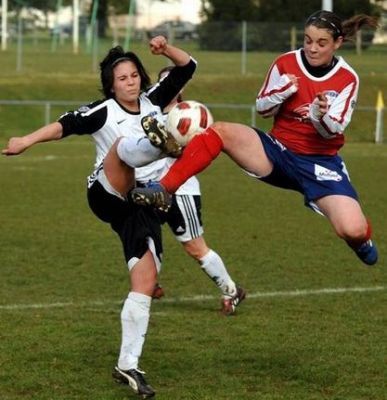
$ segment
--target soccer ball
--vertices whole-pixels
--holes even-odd
[[[178,143],[184,146],[197,134],[202,132],[213,123],[213,118],[207,107],[196,101],[189,100],[178,103],[172,108],[168,114],[166,124],[166,128],[174,137]]]

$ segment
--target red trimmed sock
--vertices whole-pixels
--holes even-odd
[[[160,182],[165,189],[170,193],[174,193],[186,180],[200,172],[210,165],[213,160],[219,155],[223,148],[223,143],[220,137],[215,130],[209,127],[202,133],[195,136],[188,144],[185,148],[182,154],[171,167],[167,174],[162,178]]]
[[[361,247],[361,245],[368,241],[371,238],[372,234],[372,228],[370,223],[371,222],[367,220],[367,229],[365,237],[359,240],[347,241],[347,243],[351,248],[355,250],[355,251]]]

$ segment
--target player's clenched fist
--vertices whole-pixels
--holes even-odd
[[[163,36],[156,36],[150,40],[149,44],[152,54],[158,55],[163,53],[165,50],[168,43],[166,38]]]

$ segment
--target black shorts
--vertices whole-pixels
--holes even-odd
[[[162,253],[162,241],[160,220],[156,211],[151,207],[146,207],[134,204],[130,198],[125,201],[107,192],[99,182],[95,181],[87,191],[87,194],[89,206],[95,215],[101,220],[110,224],[112,228],[119,236],[122,243],[126,261],[127,263],[134,258],[141,259],[149,247],[148,242],[148,238],[153,239],[156,254],[161,263]]]

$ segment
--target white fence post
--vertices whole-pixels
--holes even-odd
[[[246,66],[247,46],[247,23],[246,21],[242,21],[242,52],[241,57],[242,55],[241,64],[241,74],[244,75],[246,74]]]
[[[21,14],[21,12],[19,12],[18,20],[17,39],[17,57],[16,70],[17,72],[21,72],[22,68],[23,44],[23,22]]]
[[[51,104],[48,100],[45,104],[45,125],[48,125],[51,121]]]

